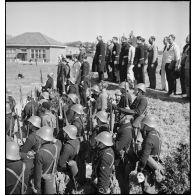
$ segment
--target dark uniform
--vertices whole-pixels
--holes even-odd
[[[128,159],[128,157],[127,155],[131,145],[132,139],[132,127],[131,123],[125,123],[127,124],[123,124],[118,130],[114,145],[115,157],[116,178],[118,179],[120,188],[121,189],[121,193],[129,193],[129,189],[128,188],[129,184],[128,180],[129,181],[128,177],[129,173],[125,170]]]
[[[19,177],[22,173],[23,167],[23,163],[25,163],[24,180],[24,193],[25,191],[26,193],[29,180],[30,174],[31,176],[31,170],[33,165],[31,160],[30,164],[28,160],[25,161],[19,160],[14,161],[10,160],[6,160],[6,194],[11,194],[12,191],[12,194],[21,194],[22,184],[22,179],[21,177],[20,181],[16,187],[15,190],[13,190],[16,183],[17,183],[18,179],[18,178],[15,177],[17,176]]]
[[[144,47],[143,45],[139,45],[136,47],[134,61],[134,65],[135,65],[133,69],[134,73],[135,80],[137,80],[137,84],[140,83],[145,83],[144,65]]]
[[[22,119],[25,121],[26,121],[33,115],[31,114],[36,115],[38,114],[38,107],[39,107],[38,103],[33,100],[32,100],[28,102],[25,106],[21,114]]]
[[[54,82],[53,78],[49,77],[47,81],[46,80],[46,85],[42,87],[42,91],[48,91],[49,93],[49,90],[53,89],[54,85],[53,87]]]
[[[119,59],[120,49],[120,45],[118,43],[114,43],[114,45],[112,51],[112,57],[111,55],[112,61],[112,68],[113,82],[120,82],[119,67]],[[116,64],[113,63],[116,61]]]
[[[108,193],[109,191],[110,183],[111,185],[110,178],[113,170],[114,158],[114,152],[112,148],[110,147],[106,147],[99,150],[98,153],[96,172],[98,180],[97,185],[97,193],[102,194]]]
[[[129,108],[132,103],[132,98],[130,94],[130,93],[127,92],[126,97],[127,95],[127,100],[125,96],[126,95],[122,95],[118,105],[120,108],[124,108],[128,106]],[[128,100],[128,104],[127,106],[127,102]]]
[[[112,49],[114,49],[110,46],[112,45],[107,45],[106,51],[106,55],[105,59],[106,63],[106,69],[108,77],[109,79],[111,77],[109,69],[109,66],[111,66],[112,58],[111,59],[112,53]]]
[[[127,69],[128,61],[129,47],[130,47],[128,43],[127,42],[123,42],[121,48],[121,50],[119,58],[119,66],[120,78],[120,82],[122,82],[126,80],[127,78]]]
[[[38,194],[44,193],[42,192],[41,191],[41,183],[42,173],[44,174],[49,167],[53,161],[53,157],[47,152],[43,150],[47,150],[49,151],[55,156],[56,149],[53,143],[44,141],[46,142],[42,144],[42,145],[38,152],[36,153],[35,158],[34,178],[35,189],[36,189]],[[57,147],[57,163],[60,153],[62,144],[61,143],[58,139],[55,144]],[[53,167],[51,165],[50,171],[49,169],[48,174],[52,172]]]
[[[181,88],[182,94],[186,94],[186,90],[185,79],[185,64],[189,50],[190,50],[190,44],[186,44],[183,49],[182,57],[181,62],[181,73],[180,78]]]
[[[81,116],[78,116],[74,117],[74,118],[71,124],[77,127],[77,135],[78,137],[83,136],[84,132],[84,123],[83,125],[84,122]]]
[[[37,137],[36,132],[32,132],[29,136],[24,144],[21,148],[20,152],[23,153],[27,153],[32,150],[35,152],[37,152],[40,147],[42,143],[42,139],[38,136]]]
[[[99,74],[99,81],[104,80],[104,76],[105,62],[105,45],[101,39],[96,46],[96,51],[93,61],[92,68],[92,72],[98,72]]]
[[[81,81],[79,87],[80,95],[81,99],[81,103],[83,106],[87,106],[87,100],[86,93],[88,86],[89,88],[89,83],[90,81],[88,77],[87,77],[89,74],[90,68],[90,64],[86,61],[84,61],[81,66]]]

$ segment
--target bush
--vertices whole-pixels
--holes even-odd
[[[172,156],[167,156],[164,160],[165,169],[165,173],[166,179],[161,183],[162,185],[160,191],[166,193],[171,194],[169,193],[182,194],[190,191],[190,148],[189,144],[185,143],[179,143],[179,147],[170,155]]]

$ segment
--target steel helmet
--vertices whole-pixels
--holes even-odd
[[[53,78],[54,74],[53,72],[52,72],[47,75],[52,78]]]
[[[41,95],[44,99],[49,100],[49,93],[47,92],[43,92]]]
[[[84,107],[80,104],[76,104],[72,106],[71,109],[72,110],[77,113],[80,114],[84,114],[84,110],[83,112]]]
[[[137,84],[136,88],[139,89],[145,93],[146,91],[146,87],[144,83],[141,83]]]
[[[16,142],[12,141],[8,142],[6,144],[6,159],[11,160],[20,160],[21,158],[19,152],[19,146]]]
[[[100,89],[98,85],[94,85],[91,89],[99,93],[100,91]]]
[[[52,128],[48,126],[44,126],[41,128],[37,131],[36,130],[36,135],[37,135],[43,139],[43,140],[48,141],[53,141],[54,139],[53,134],[53,130],[54,132],[53,128]]]
[[[96,115],[95,115],[98,119],[104,123],[107,123],[108,121],[108,116],[107,112],[103,111],[99,111],[99,113],[98,111]]]
[[[153,116],[146,116],[142,121],[141,123],[147,125],[148,127],[155,128],[156,126],[155,120]]]
[[[126,88],[128,91],[129,87],[128,83],[124,81],[125,82],[120,83],[119,88],[124,89]]]
[[[12,112],[11,109],[10,104],[8,103],[6,103],[6,114],[10,114]]]
[[[32,116],[27,120],[32,123],[32,125],[38,128],[41,128],[41,118],[38,116]]]
[[[78,99],[77,95],[75,94],[68,94],[67,96],[71,99],[73,103],[77,103]]]
[[[76,135],[77,137],[77,127],[73,125],[68,125],[63,128],[64,132],[66,132],[71,139],[77,139]]]
[[[96,140],[102,143],[107,146],[112,146],[113,144],[112,138],[112,134],[106,131],[104,131],[100,133],[95,137]]]

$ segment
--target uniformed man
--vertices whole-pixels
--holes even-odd
[[[142,126],[141,131],[143,139],[142,148],[140,152],[139,153],[139,159],[138,172],[143,172],[145,176],[145,180],[142,186],[143,188],[143,192],[151,194],[156,194],[154,186],[155,186],[154,174],[157,174],[153,171],[155,171],[151,165],[153,165],[149,163],[151,162],[149,158],[153,157],[152,158],[154,161],[159,162],[159,158],[161,147],[161,140],[159,132],[156,130],[157,126],[155,122],[155,120],[153,116],[146,116],[142,121]],[[152,171],[152,175],[151,175],[148,173]]]
[[[11,111],[14,112],[15,112],[16,101],[15,100],[12,95],[11,91],[6,89],[6,103],[7,101],[10,105]]]
[[[56,137],[56,119],[55,115],[52,114],[50,108],[51,108],[51,104],[48,102],[43,102],[42,106],[43,110],[43,115],[41,117],[41,126],[48,126],[54,129],[54,134]]]
[[[30,151],[33,150],[35,152],[37,152],[41,145],[42,141],[39,136],[36,135],[37,129],[38,131],[41,127],[41,118],[37,116],[31,116],[28,120],[29,124],[28,125],[29,136],[27,136],[26,142],[24,144],[21,148],[20,152],[23,153],[25,159],[26,154]]]
[[[156,69],[158,65],[158,49],[156,45],[155,44],[155,39],[157,39],[153,36],[152,35],[149,39],[150,47],[148,49],[148,65],[147,70],[150,84],[149,88],[155,89],[156,87]]]
[[[37,102],[35,101],[33,96],[31,96],[31,93],[28,93],[27,95],[27,99],[28,103],[27,103],[22,111],[21,116],[23,121],[26,123],[27,120],[33,115],[37,115],[38,109],[39,106]]]
[[[68,189],[67,190],[73,186],[72,177],[73,176],[68,166],[68,163],[73,160],[77,162],[77,159],[80,148],[80,142],[78,138],[77,137],[77,130],[76,126],[72,125],[69,125],[63,128],[64,132],[64,141],[62,149],[59,160],[58,167],[58,171],[63,172],[68,175],[71,179],[68,185],[67,186]]]
[[[127,80],[127,69],[128,61],[129,49],[129,45],[127,41],[127,38],[124,36],[122,36],[121,41],[122,41],[121,50],[119,57],[119,66],[120,78],[120,82],[122,82],[126,80]]]
[[[114,159],[114,152],[111,146],[113,146],[112,135],[112,134],[106,131],[102,131],[104,132],[99,133],[96,137],[98,151],[97,160],[95,164],[96,166],[94,173],[91,174],[97,175],[97,193],[100,194],[109,194],[110,192],[110,187],[111,183],[110,181],[111,175],[113,171]]]
[[[49,92],[53,90],[54,88],[54,81],[53,76],[54,78],[54,73],[49,73],[47,76],[48,80],[46,82],[45,86],[42,86],[42,91],[45,91]]]
[[[96,136],[103,131],[108,131],[108,132],[110,131],[108,121],[108,116],[107,112],[103,111],[99,111],[95,116],[93,123],[93,130],[92,134],[90,138],[90,143],[93,149],[94,147],[95,149],[96,144],[95,139]],[[96,122],[95,120],[96,118]]]
[[[119,87],[121,92],[121,96],[118,106],[121,108],[130,107],[130,106],[132,103],[132,98],[131,96],[128,82],[123,82],[121,83],[120,83]]]
[[[76,104],[72,106],[71,109],[73,112],[73,119],[71,123],[73,125],[77,127],[77,135],[78,137],[83,136],[84,136],[84,113],[83,109],[84,109],[82,105],[80,104]]]
[[[29,179],[29,177],[31,174],[32,163],[29,163],[29,161],[22,161],[19,152],[19,147],[17,143],[13,141],[6,143],[6,194],[25,194],[27,190]]]
[[[132,140],[132,132],[133,128],[131,123],[132,115],[128,115],[122,114],[120,117],[119,125],[119,129],[117,130],[116,131],[116,137],[114,141],[115,160],[116,176],[117,180],[118,178],[120,189],[121,189],[121,193],[129,193],[129,189],[128,188],[129,184],[128,179],[129,173],[126,172],[126,167],[128,160],[128,153],[130,149]]]
[[[88,88],[90,83],[88,82],[90,82],[89,73],[90,69],[90,65],[88,61],[87,60],[87,56],[83,56],[83,61],[81,65],[81,81],[79,87],[80,95],[81,99],[81,103],[83,106],[87,106],[87,95],[86,97],[87,88]]]
[[[137,46],[135,51],[134,62],[134,67],[133,69],[136,82],[136,84],[141,83],[145,83],[144,78],[145,74],[144,76],[144,50],[142,42],[142,38],[143,37],[139,36],[137,38]]]
[[[37,192],[37,194],[41,194],[46,193],[48,192],[44,192],[42,189],[43,186],[41,186],[42,180],[46,174],[55,173],[56,169],[57,169],[57,165],[62,145],[61,142],[53,137],[53,129],[47,126],[44,126],[35,133],[43,140],[43,141],[41,146],[38,152],[36,153],[35,157],[34,180],[34,185],[35,189]]]
[[[112,70],[113,82],[117,82],[116,83],[120,82],[119,67],[119,58],[120,50],[120,46],[118,42],[118,38],[117,37],[113,37],[112,41],[113,43],[112,56],[111,54],[112,62]]]
[[[98,72],[99,76],[99,81],[100,83],[103,79],[104,81],[104,77],[105,61],[105,48],[106,50],[105,44],[102,39],[102,36],[100,35],[98,36],[97,37],[98,44],[96,46],[96,51],[93,61],[92,68],[92,72]]]
[[[108,79],[106,80],[110,81],[108,80],[112,81],[111,77],[112,78],[111,72],[110,74],[111,71],[110,68],[111,70],[112,57],[111,59],[112,53],[113,45],[111,40],[110,40],[107,42],[106,55],[105,59],[106,63],[106,68]]]

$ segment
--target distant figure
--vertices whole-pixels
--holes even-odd
[[[23,74],[19,73],[18,75],[18,79],[20,79],[24,78]]]
[[[48,80],[46,81],[46,85],[44,86],[42,86],[42,91],[45,91],[50,92],[54,87],[54,78],[53,80],[54,73],[49,73],[47,76]]]
[[[112,62],[112,81],[118,83],[120,82],[119,67],[119,58],[120,50],[120,46],[118,42],[118,38],[117,37],[113,37],[112,41],[114,45],[112,51],[112,56],[111,54]]]
[[[168,37],[165,37],[163,40],[164,46],[162,59],[161,70],[161,78],[162,90],[168,91],[168,85],[166,75],[165,69],[165,65],[167,62],[168,57],[167,59],[168,52],[167,50],[169,45],[168,41]]]
[[[83,61],[83,59],[86,54],[86,50],[84,45],[82,43],[79,48],[80,52],[78,56],[78,60],[81,64]]]
[[[170,45],[168,49],[167,48],[168,54],[168,61],[165,66],[165,67],[167,78],[169,89],[168,96],[172,95],[173,91],[176,96],[176,82],[175,71],[179,69],[180,63],[180,50],[178,46],[175,42],[175,37],[172,33],[171,35],[169,35],[168,41]]]
[[[136,82],[136,84],[140,83],[144,83],[145,82],[144,67],[144,47],[142,43],[142,38],[143,37],[139,36],[137,38],[137,46],[135,52],[134,63],[134,67],[133,69]]]
[[[187,57],[189,54],[190,47],[189,38],[189,34],[186,38],[186,44],[183,49],[181,61],[181,72],[180,81],[181,85],[182,95],[186,94],[185,78],[185,65]]]
[[[93,61],[92,68],[92,72],[98,72],[99,76],[99,82],[100,82],[105,79],[104,78],[105,60],[105,44],[102,39],[102,37],[100,34],[98,37],[97,35],[98,44],[96,46],[96,51]]]
[[[105,59],[106,63],[106,69],[108,77],[108,80],[111,80],[111,67],[112,57],[111,59],[112,53],[113,45],[111,40],[110,39],[107,43],[106,51],[106,55]]]
[[[156,45],[155,44],[155,39],[157,39],[153,36],[150,37],[148,43],[149,41],[150,47],[148,49],[148,65],[147,70],[150,84],[149,88],[155,89],[156,87],[156,69],[158,65],[158,50]]]
[[[120,82],[122,82],[126,81],[127,77],[127,70],[128,60],[129,48],[129,44],[127,42],[127,38],[123,36],[122,35],[121,42],[122,40],[121,51],[119,57],[119,66],[120,78]]]

